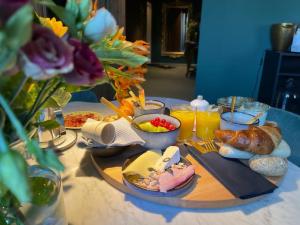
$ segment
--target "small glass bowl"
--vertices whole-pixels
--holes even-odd
[[[270,108],[270,106],[266,104],[259,102],[255,101],[257,102],[246,102],[242,104],[242,105],[238,110],[238,111],[247,113],[252,115],[255,116],[260,113],[264,113],[259,117],[259,126],[261,126],[265,124],[268,111]]]
[[[222,111],[224,112],[228,112],[231,111],[231,105],[233,97],[234,96],[230,96],[228,97],[223,97],[218,99],[217,101],[217,105],[222,107]],[[254,100],[254,99],[249,97],[245,97],[237,96],[235,105],[234,110],[236,110],[242,106],[242,104],[246,103],[247,102],[253,102]]]
[[[250,119],[254,118],[254,116],[250,114],[242,112],[236,112],[236,111],[232,113],[230,112],[225,112],[221,114],[221,118],[220,127],[221,130],[245,130],[249,129],[249,126],[258,126],[259,122],[259,119],[257,119],[254,123],[250,124],[247,124],[247,123]]]

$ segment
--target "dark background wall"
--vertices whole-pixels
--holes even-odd
[[[147,0],[137,0],[139,1],[133,0],[126,0],[126,36],[127,40],[131,41],[140,40],[145,40],[146,38],[146,31],[147,27],[146,21],[147,19],[146,14]]]
[[[203,94],[209,101],[214,102],[218,97],[231,95],[252,96],[256,97],[257,93],[256,79],[260,80],[259,66],[265,50],[270,48],[270,37],[269,33],[271,24],[282,22],[291,22],[300,23],[300,0],[250,0],[225,0],[221,1],[217,0],[203,0],[202,7],[202,14],[200,28],[200,38],[196,84],[196,94]]]
[[[171,58],[167,56],[162,56],[161,53],[162,30],[162,21],[163,17],[162,12],[162,4],[165,2],[169,2],[173,3],[176,1],[172,0],[154,0],[150,1],[152,4],[152,37],[151,54],[151,58],[152,62],[169,63],[185,63],[185,61],[184,57],[176,58]],[[201,5],[201,0],[184,0],[181,2],[191,3],[192,5],[192,11],[193,9],[192,16],[195,17],[199,17],[200,13]]]

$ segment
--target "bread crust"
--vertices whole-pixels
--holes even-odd
[[[222,142],[230,145],[238,149],[246,151],[257,154],[270,154],[279,144],[282,138],[280,130],[278,127],[268,126],[262,126],[260,127],[252,126],[247,130],[236,131],[228,130],[216,130],[215,135],[218,140]]]

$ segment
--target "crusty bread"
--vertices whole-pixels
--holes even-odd
[[[262,126],[260,127],[252,126],[247,130],[236,131],[228,130],[216,130],[215,133],[216,138],[224,143],[228,144],[238,149],[246,151],[257,154],[270,154],[279,144],[282,138],[280,130],[278,127],[270,126]]]

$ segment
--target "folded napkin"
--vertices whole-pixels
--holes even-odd
[[[99,143],[92,139],[84,137],[83,134],[79,139],[79,143],[83,143],[84,144],[89,148],[97,147],[101,147],[108,146],[106,147],[119,146],[126,146],[130,145],[137,144],[143,145],[146,142],[138,136],[135,131],[131,128],[131,124],[125,119],[121,118],[117,120],[110,123],[110,124],[114,126],[115,130],[115,139],[110,144],[106,145]]]
[[[278,187],[266,179],[266,178],[259,174],[253,171],[246,165],[235,159],[224,158],[215,152],[211,152],[204,154],[193,154],[193,149],[189,149],[194,157],[197,158],[198,162],[203,166],[217,179],[235,196],[241,199],[247,199],[272,192]]]

